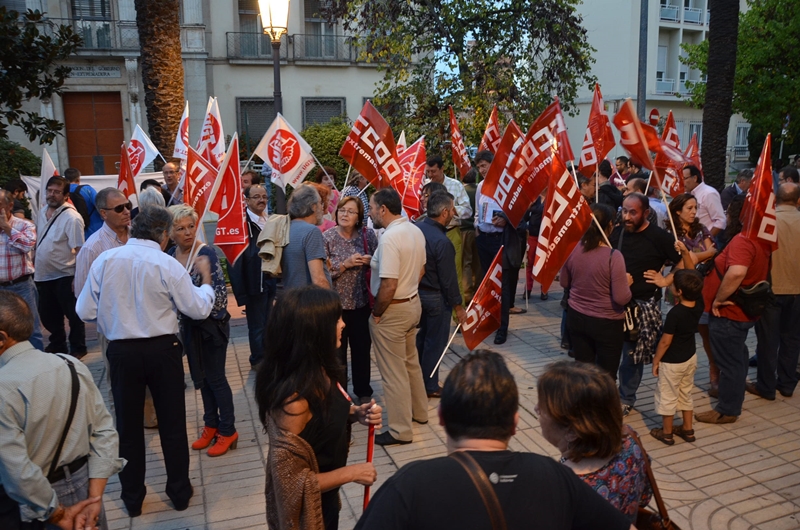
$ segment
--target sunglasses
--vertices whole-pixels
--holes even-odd
[[[132,210],[132,204],[129,200],[129,202],[121,204],[113,208],[100,208],[103,210],[112,210],[117,213],[122,213],[124,209],[127,209],[128,211]]]

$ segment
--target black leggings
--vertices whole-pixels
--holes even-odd
[[[594,363],[607,372],[616,380],[617,372],[619,367],[624,337],[623,326],[623,320],[590,317],[569,307],[567,315],[567,328],[574,357],[576,361]]]

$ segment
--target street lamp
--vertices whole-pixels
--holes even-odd
[[[272,46],[274,81],[274,108],[276,113],[283,113],[280,77],[280,49],[282,36],[288,31],[289,0],[258,0],[263,32],[270,37]],[[284,191],[278,186],[276,192],[276,211],[280,214],[286,214],[286,201]]]

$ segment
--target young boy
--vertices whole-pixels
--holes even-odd
[[[694,442],[695,438],[692,426],[693,404],[691,395],[697,364],[695,344],[695,336],[703,309],[702,299],[703,279],[698,271],[681,269],[675,272],[673,285],[680,302],[669,311],[653,362],[653,375],[658,377],[658,383],[655,394],[655,411],[663,418],[663,427],[650,430],[651,436],[668,445],[674,445],[674,434],[689,442]],[[680,410],[683,418],[683,425],[673,426],[673,418],[676,410]]]

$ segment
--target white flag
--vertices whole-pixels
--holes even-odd
[[[210,97],[203,124],[201,133],[201,137],[197,145],[196,150],[208,160],[215,168],[219,167],[226,153],[222,123],[221,117],[216,97]]]
[[[186,160],[188,156],[189,136],[189,110],[188,99],[185,104],[185,108],[182,115],[174,147],[173,158]]]
[[[46,149],[43,149],[41,170],[40,175],[39,202],[40,208],[46,206],[46,191],[47,181],[53,176],[58,174],[57,169]],[[34,217],[39,212],[34,212]]]
[[[311,148],[307,143],[279,113],[253,152],[273,168],[271,181],[285,190],[285,185],[288,184],[295,188],[299,186],[310,171],[315,165]]]
[[[133,177],[138,176],[146,166],[150,164],[160,154],[148,136],[141,128],[138,124],[137,124],[128,147],[128,155],[133,173]]]

